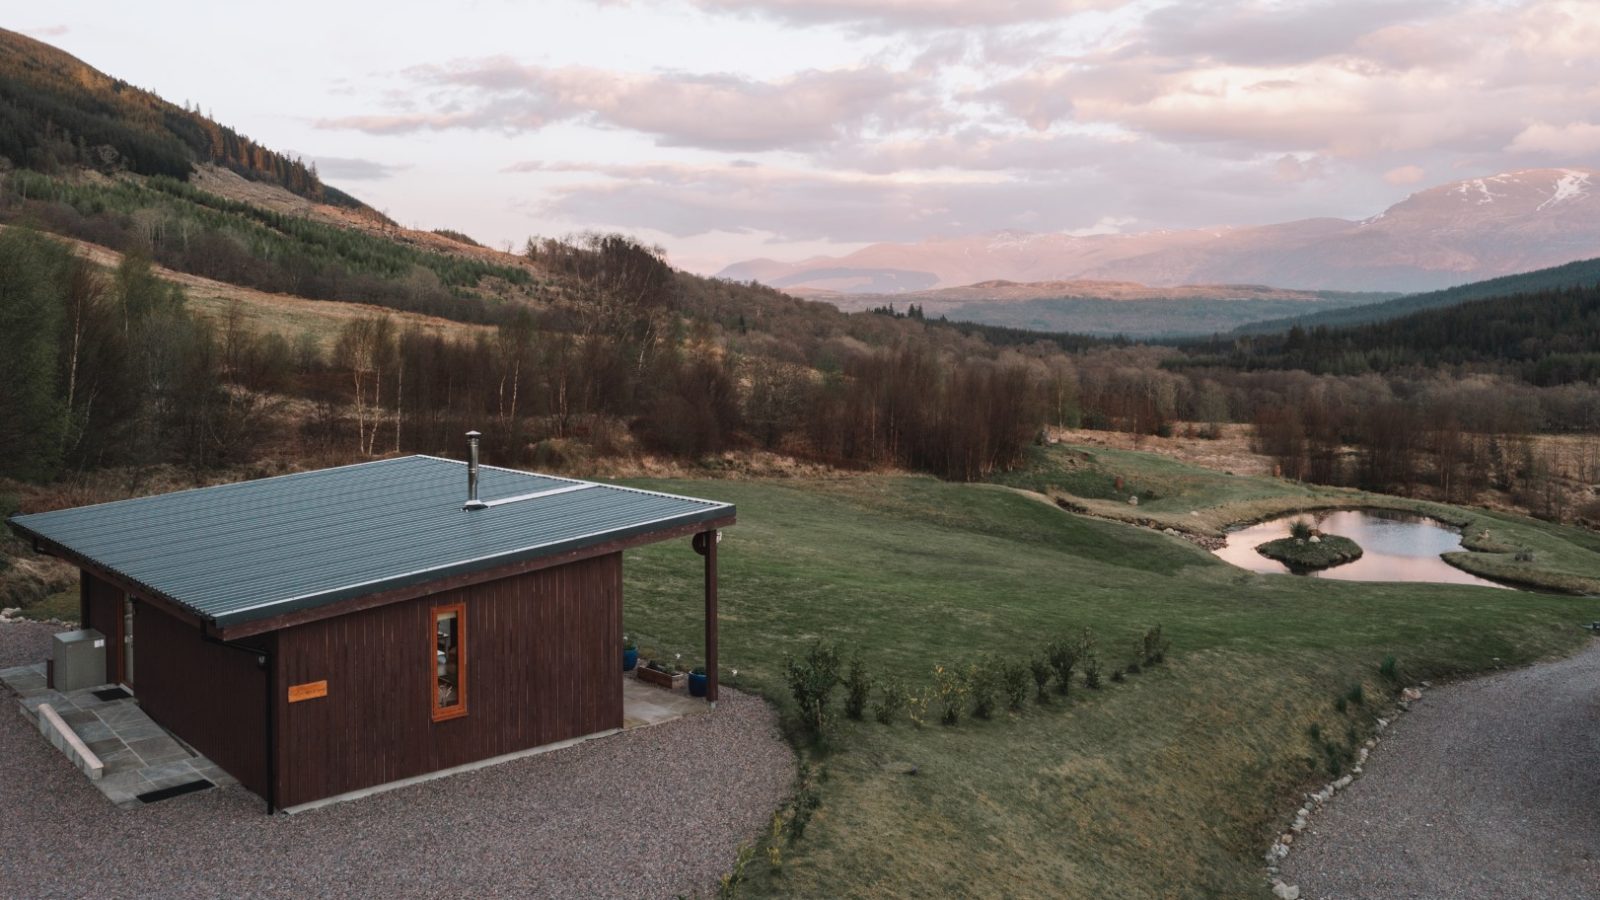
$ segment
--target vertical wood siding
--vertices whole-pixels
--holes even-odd
[[[120,683],[122,674],[123,592],[117,587],[80,569],[81,589],[87,593],[88,620],[83,623],[83,628],[99,630],[107,639],[105,659],[107,681],[113,683]]]
[[[151,718],[187,742],[251,790],[265,797],[267,789],[266,735],[266,671],[258,664],[256,654],[204,640],[199,630],[146,603],[135,603],[134,636],[136,695],[142,708]],[[258,646],[270,645],[270,636],[256,641]]]
[[[621,726],[623,717],[619,643],[621,628],[621,553],[604,556],[276,631],[279,669],[275,692],[277,708],[278,806],[284,807]],[[465,606],[470,690],[470,711],[459,718],[432,722],[433,663],[429,644],[434,606],[460,602]],[[327,696],[293,703],[286,701],[289,686],[327,680]]]

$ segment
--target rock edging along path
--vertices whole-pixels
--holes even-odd
[[[209,790],[130,809],[115,808],[18,712],[11,692],[0,687],[0,897],[327,897],[331,896],[559,898],[711,896],[735,858],[738,845],[756,840],[791,788],[796,765],[771,708],[757,697],[726,688],[715,714],[694,716],[294,816],[266,816],[260,799],[238,787]],[[36,662],[47,654],[54,625],[0,624],[0,668]]]
[[[1573,657],[1433,689],[1390,729],[1366,762],[1364,775],[1332,798],[1309,823],[1281,864],[1282,880],[1317,900],[1399,900],[1448,897],[1458,900],[1525,898],[1600,898],[1600,640],[1595,640]]]

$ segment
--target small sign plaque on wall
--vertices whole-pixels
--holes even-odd
[[[295,703],[327,696],[328,690],[328,683],[325,679],[313,682],[291,685],[288,689],[288,703]]]

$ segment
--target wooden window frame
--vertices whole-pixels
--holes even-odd
[[[428,689],[432,718],[435,723],[465,716],[468,710],[468,640],[465,602],[433,605],[429,618],[427,663],[428,667]],[[448,707],[439,706],[439,692],[437,652],[438,621],[441,616],[453,612],[456,616],[457,642],[457,703]]]

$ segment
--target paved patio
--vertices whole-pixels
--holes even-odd
[[[94,692],[116,687],[109,684],[65,694],[47,687],[45,663],[31,665],[0,670],[0,681],[15,692],[24,715],[37,726],[40,706],[48,704],[105,766],[100,778],[90,780],[115,806],[124,807],[144,805],[141,795],[202,781],[218,787],[238,783],[211,760],[197,753],[146,715],[133,696],[106,701]],[[711,707],[704,699],[641,682],[630,673],[623,678],[624,731],[654,725],[708,712]]]
[[[702,714],[709,711],[711,707],[704,699],[690,696],[686,690],[670,690],[642,682],[632,672],[624,674],[623,683],[624,705],[624,730],[658,724],[687,716]]]
[[[148,717],[133,697],[110,700],[100,699],[93,691],[113,688],[112,684],[63,694],[47,686],[44,663],[33,665],[0,670],[0,681],[17,693],[20,707],[27,718],[38,725],[39,707],[48,704],[105,766],[100,779],[90,781],[114,804],[120,807],[143,805],[142,795],[203,780],[217,787],[237,782],[207,758],[197,754]]]

